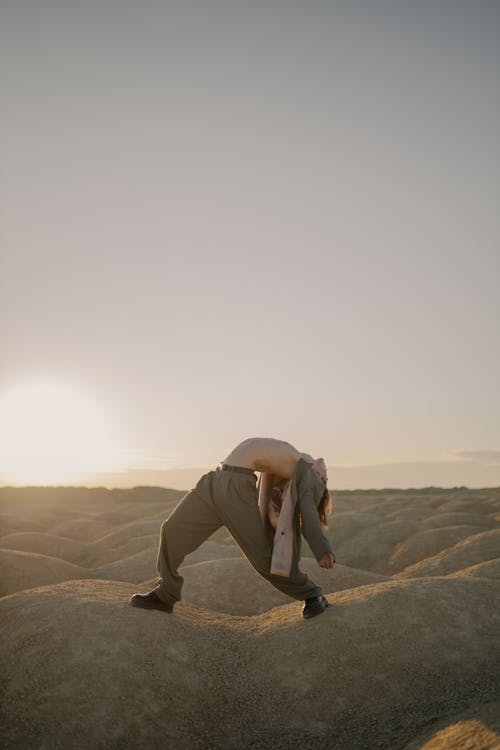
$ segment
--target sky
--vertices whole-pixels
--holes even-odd
[[[330,487],[500,486],[500,343],[499,330],[500,234],[500,5],[493,0],[387,0],[233,1],[103,0],[3,0],[0,33],[0,182],[0,400],[1,447],[27,471],[15,476],[0,456],[0,482],[31,482],[30,462],[68,447],[60,463],[95,446],[91,421],[83,438],[74,427],[83,404],[92,404],[96,437],[105,419],[114,448],[81,475],[55,472],[46,480],[127,486],[152,483],[186,489],[246,437],[265,436],[286,440],[305,453],[326,458]],[[36,398],[49,410],[33,428],[33,402],[15,400],[11,393],[25,385],[55,387],[49,403],[41,387]],[[57,397],[57,388],[77,390],[75,409]]]

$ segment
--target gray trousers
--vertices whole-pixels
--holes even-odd
[[[187,492],[161,527],[157,564],[159,576],[157,595],[166,603],[173,604],[181,599],[183,579],[178,570],[186,555],[197,549],[208,537],[222,526],[227,528],[255,570],[280,591],[294,599],[301,600],[322,594],[321,588],[312,582],[307,575],[299,570],[297,557],[295,553],[289,578],[270,574],[272,544],[266,532],[258,507],[258,498],[255,474],[222,470],[219,466],[201,477],[194,488]]]

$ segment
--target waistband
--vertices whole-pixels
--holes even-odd
[[[222,470],[226,470],[230,471],[239,472],[252,475],[256,479],[257,477],[252,469],[246,467],[234,466],[223,463],[218,464]]]

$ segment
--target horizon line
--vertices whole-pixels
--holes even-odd
[[[180,492],[189,491],[190,488],[186,488],[186,490],[154,484],[143,484],[127,486],[121,486],[101,484],[1,484],[0,490],[13,489],[13,490],[30,489],[103,489],[110,491],[117,490],[158,489]],[[487,490],[500,490],[500,485],[487,485],[474,487],[466,485],[449,485],[445,486],[435,485],[424,485],[420,486],[395,487],[395,486],[374,487],[366,488],[359,487],[355,488],[344,488],[326,487],[330,492],[378,492],[417,491],[430,490],[441,491],[464,490],[470,491]]]

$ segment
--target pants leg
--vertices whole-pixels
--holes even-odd
[[[258,507],[258,498],[254,475],[231,472],[223,472],[217,469],[216,478],[220,491],[214,494],[214,502],[218,515],[238,544],[253,567],[276,588],[293,599],[300,600],[323,594],[321,588],[312,582],[305,573],[301,572],[298,567],[298,559],[294,559],[289,578],[270,574],[272,547],[266,533]]]
[[[172,604],[180,600],[183,578],[178,572],[178,568],[186,555],[198,548],[210,535],[223,525],[210,498],[202,497],[195,487],[184,496],[161,527],[159,547],[157,561],[157,567],[160,578],[158,585],[157,594],[165,603]],[[198,481],[198,487],[207,474]]]

